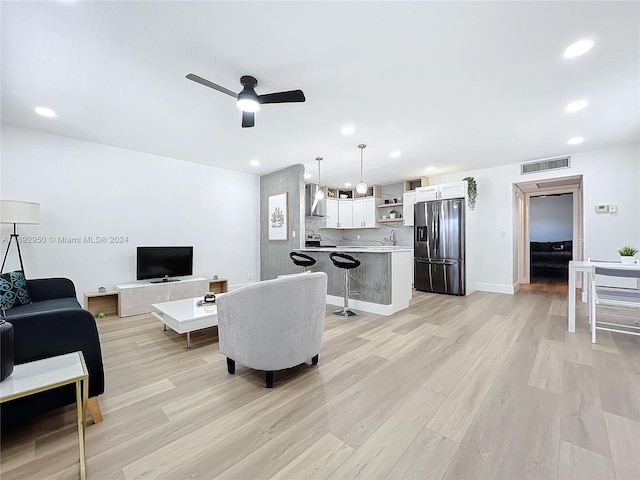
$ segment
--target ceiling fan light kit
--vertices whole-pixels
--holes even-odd
[[[269,94],[259,95],[254,91],[258,83],[256,78],[248,75],[241,76],[240,82],[243,86],[243,90],[238,94],[228,89],[194,74],[187,74],[186,78],[200,84],[213,89],[237,99],[237,106],[242,112],[242,128],[254,127],[255,121],[254,112],[260,110],[260,104],[305,102],[306,99],[302,90],[297,90],[277,92]]]
[[[248,95],[247,96],[244,92],[238,95],[237,106],[239,109],[245,112],[255,112],[260,110],[260,105],[255,99]]]

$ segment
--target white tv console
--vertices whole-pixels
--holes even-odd
[[[162,282],[158,283],[144,282],[139,282],[115,286],[119,293],[119,311],[121,317],[148,313],[152,311],[151,304],[202,296],[209,292],[210,286],[209,280],[201,277],[183,277],[178,281]]]

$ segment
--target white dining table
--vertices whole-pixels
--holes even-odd
[[[575,329],[576,297],[576,273],[581,272],[583,275],[583,283],[582,302],[587,301],[587,289],[591,282],[591,274],[595,266],[611,269],[630,270],[640,270],[640,263],[629,264],[625,264],[618,262],[574,261],[569,261],[569,268],[568,305],[568,331],[574,333]],[[640,280],[638,280],[637,288],[640,288]]]

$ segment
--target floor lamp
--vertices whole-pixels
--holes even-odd
[[[21,270],[24,272],[23,262],[20,247],[19,235],[17,232],[17,224],[39,224],[40,206],[38,203],[6,200],[0,200],[0,223],[13,224],[13,232],[10,237],[4,256],[0,273],[4,271],[4,267],[6,262],[10,247],[12,242],[15,241],[17,247]]]

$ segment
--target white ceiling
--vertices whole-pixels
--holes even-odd
[[[135,2],[77,1],[1,2],[2,28],[2,122],[144,152],[256,174],[265,173],[302,162],[317,182],[317,156],[322,156],[322,183],[337,186],[359,180],[359,142],[369,145],[364,152],[364,180],[370,184],[385,184],[420,175],[429,176],[524,161],[640,141],[640,4],[636,2],[506,2]],[[244,129],[233,98],[185,79],[187,73],[194,73],[235,91],[240,91],[239,76],[249,74],[258,78],[257,94],[301,88],[306,95],[306,103],[266,105],[256,115],[256,127]],[[569,61],[562,56],[565,47],[582,38],[592,38],[596,44],[589,54]],[[566,104],[581,97],[589,100],[588,108],[572,115],[564,112]],[[49,106],[59,114],[55,120],[33,114],[36,105]],[[343,136],[340,126],[351,122],[357,131],[351,136]],[[584,136],[584,144],[569,147],[566,142],[572,136]],[[392,149],[401,149],[401,158],[389,158]],[[253,158],[261,162],[260,168],[248,165]]]

